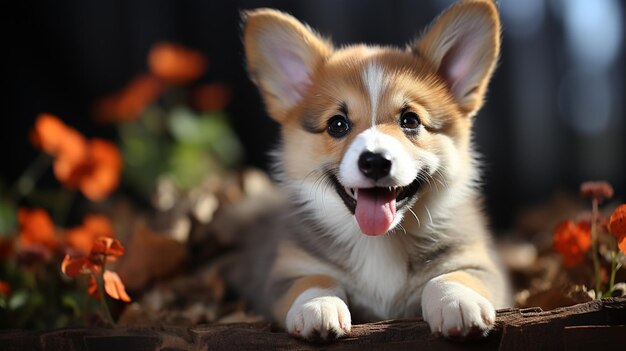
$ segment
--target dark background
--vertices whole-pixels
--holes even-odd
[[[135,74],[147,71],[146,56],[151,46],[158,41],[173,41],[198,49],[210,58],[210,69],[200,82],[226,81],[234,88],[234,100],[228,110],[235,128],[246,148],[248,164],[266,168],[266,152],[277,140],[277,125],[267,118],[255,87],[250,83],[243,68],[238,10],[259,7],[274,7],[291,13],[333,39],[336,44],[359,42],[405,46],[451,1],[380,0],[252,1],[109,0],[103,1],[68,0],[64,1],[22,1],[3,11],[3,56],[9,61],[2,64],[2,123],[0,129],[0,183],[11,184],[39,153],[28,144],[27,133],[40,111],[56,114],[88,136],[116,137],[114,128],[93,123],[90,108],[94,101],[121,88]],[[618,0],[501,0],[500,4],[504,30],[503,52],[500,65],[491,84],[486,105],[477,117],[475,132],[478,149],[483,154],[485,190],[493,225],[500,229],[509,227],[520,209],[531,204],[544,202],[559,188],[575,192],[580,182],[589,179],[607,179],[615,185],[618,196],[626,195],[624,92],[624,30],[625,5]]]

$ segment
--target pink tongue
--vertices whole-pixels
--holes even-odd
[[[373,236],[385,234],[391,225],[396,215],[395,188],[391,191],[386,188],[372,188],[370,189],[359,189],[357,195],[357,203],[355,213],[356,218],[362,232],[367,235]]]

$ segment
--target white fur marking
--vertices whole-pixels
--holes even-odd
[[[347,267],[352,267],[352,274],[343,277],[348,279],[340,281],[341,285],[352,288],[354,301],[371,308],[376,315],[383,319],[387,319],[396,316],[392,310],[398,290],[406,284],[407,274],[406,270],[405,257],[397,251],[392,242],[383,237],[368,237],[362,234],[354,217],[347,209],[332,187],[320,186],[312,181],[288,183],[291,190],[297,192],[299,197],[306,200],[306,207],[315,217],[317,224],[321,227],[338,242],[350,248],[346,251]],[[300,267],[304,274],[320,274],[319,271],[309,271],[307,267]],[[402,212],[396,216],[393,226],[401,221]]]
[[[407,285],[407,275],[406,257],[403,252],[398,252],[397,248],[392,241],[385,237],[367,237],[360,233],[360,238],[354,244],[350,253],[347,257],[347,261],[350,266],[355,268],[352,273],[355,277],[351,291],[356,292],[351,297],[355,303],[368,307],[378,318],[385,319],[392,318],[398,311],[394,311],[394,305],[398,299],[397,292]]]
[[[372,127],[376,127],[376,120],[378,105],[382,91],[386,87],[386,83],[384,80],[384,73],[382,67],[375,63],[371,62],[366,67],[362,73],[362,78],[365,83],[367,89],[370,97],[371,117],[371,123]]]
[[[340,289],[330,289],[310,288],[301,293],[293,303],[287,315],[285,324],[288,332],[295,336],[308,339],[314,336],[317,331],[322,339],[327,339],[332,336],[337,337],[342,337],[351,331],[351,316],[348,308],[345,302],[346,298],[345,293]]]
[[[372,127],[359,134],[348,148],[340,164],[338,178],[345,187],[364,188],[378,186],[406,186],[412,182],[423,165],[428,164],[414,159],[400,142],[392,136],[381,132]],[[385,154],[391,157],[392,165],[389,176],[381,179],[375,184],[371,179],[364,176],[359,169],[358,164],[358,160],[361,154],[366,151]]]
[[[447,280],[438,276],[427,283],[422,294],[422,312],[424,320],[427,321],[433,333],[441,333],[445,336],[465,336],[472,332],[479,331],[485,334],[492,328],[495,321],[495,309],[491,302],[475,291],[457,282]]]

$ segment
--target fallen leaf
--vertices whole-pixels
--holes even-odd
[[[125,282],[129,290],[139,290],[152,280],[156,278],[161,278],[170,275],[180,269],[186,258],[186,251],[184,245],[164,235],[160,235],[154,232],[142,220],[136,224],[134,232],[127,246],[127,253],[120,262],[116,270]]]

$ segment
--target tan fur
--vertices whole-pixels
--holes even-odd
[[[468,31],[466,22],[471,22],[492,39],[479,51],[479,55],[472,58],[471,65],[481,67],[482,78],[479,84],[464,93],[468,94],[460,100],[462,110],[467,114],[473,115],[482,105],[483,98],[490,77],[495,67],[500,48],[500,23],[497,10],[494,3],[488,0],[470,0],[460,2],[442,14],[421,40],[417,44],[416,49],[428,57],[436,68],[445,60],[444,56],[448,48],[440,46],[439,43],[443,42],[449,45],[453,45],[448,38],[459,32]],[[486,16],[488,20],[481,20]]]
[[[337,285],[337,282],[333,279],[327,276],[321,275],[310,275],[295,280],[285,295],[278,300],[274,306],[274,316],[277,321],[284,321],[288,311],[297,297],[303,292],[311,288],[320,288],[324,289],[333,287]]]
[[[477,292],[483,296],[488,299],[492,299],[493,297],[487,287],[477,278],[464,271],[457,271],[440,276],[444,279],[462,284],[467,287]]]
[[[278,121],[284,121],[293,105],[282,100],[280,96],[276,96],[276,88],[267,77],[273,75],[279,74],[274,62],[268,62],[262,54],[267,49],[263,45],[266,36],[286,36],[295,43],[303,43],[295,48],[296,53],[306,60],[307,64],[313,72],[331,52],[331,45],[323,39],[313,33],[293,17],[268,9],[260,9],[243,14],[248,18],[245,29],[244,42],[250,73],[264,93],[271,115]]]

